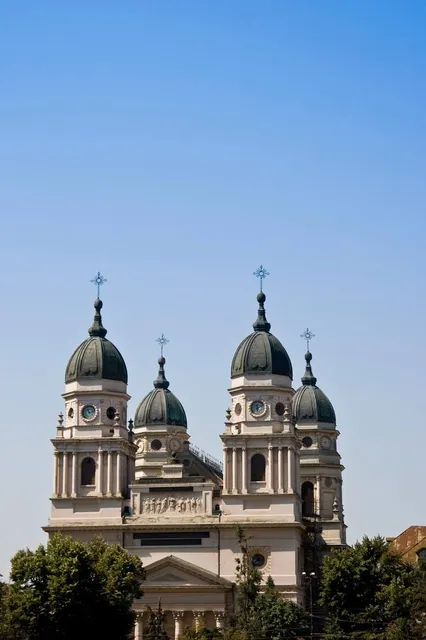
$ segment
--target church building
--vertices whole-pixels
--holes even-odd
[[[125,361],[116,346],[108,339],[102,320],[98,286],[94,318],[89,335],[71,356],[65,372],[64,413],[60,415],[53,443],[54,469],[51,516],[45,531],[49,534],[60,532],[86,542],[99,533],[107,542],[118,543],[131,553],[139,556],[146,570],[143,599],[134,605],[137,615],[134,640],[143,640],[147,622],[146,605],[155,607],[160,598],[165,615],[165,631],[174,640],[189,626],[221,627],[233,606],[236,559],[240,553],[235,529],[240,525],[249,539],[251,561],[266,577],[271,575],[284,597],[300,603],[304,598],[304,575],[312,573],[323,554],[331,548],[346,545],[342,501],[342,466],[337,447],[338,434],[333,406],[319,387],[312,371],[309,338],[301,387],[293,389],[293,366],[284,345],[270,331],[262,288],[257,296],[258,310],[252,333],[243,339],[232,358],[229,389],[229,403],[224,428],[217,428],[224,449],[221,463],[192,443],[184,406],[171,390],[162,349],[153,388],[141,399],[134,416],[128,416],[128,375]],[[258,269],[261,284],[266,270]],[[94,282],[103,284],[100,273]]]

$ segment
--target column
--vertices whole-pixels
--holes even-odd
[[[278,450],[278,493],[283,493],[283,449],[281,445]]]
[[[75,498],[77,495],[77,452],[73,450],[72,455],[72,473],[71,492],[71,496]]]
[[[67,497],[67,468],[68,464],[67,463],[68,459],[67,452],[63,452],[62,458],[63,462],[62,475],[62,489],[61,493],[62,497]]]
[[[272,443],[269,443],[268,448],[268,484],[267,489],[271,492],[273,492],[273,448],[271,444]]]
[[[293,493],[293,451],[291,447],[288,447],[287,451],[288,461],[288,493]]]
[[[315,509],[315,513],[319,515],[320,515],[321,510],[320,499],[320,476],[316,476],[315,491],[316,489]]]
[[[232,491],[233,493],[237,493],[237,448],[233,446],[232,453]]]
[[[103,453],[104,453],[102,449],[98,449],[98,467],[96,479],[96,491],[97,495],[102,495],[104,494],[102,482],[103,478]]]
[[[135,640],[143,640],[143,612],[136,612],[135,628],[134,635]]]
[[[223,450],[223,493],[228,493],[228,447],[224,447]]]
[[[204,612],[202,611],[193,611],[194,621],[195,630],[197,631],[201,630],[204,626]]]
[[[122,460],[122,455],[120,451],[117,452],[116,469],[116,495],[121,497],[122,493],[122,476],[121,472]]]
[[[247,495],[247,449],[245,445],[242,449],[242,493]]]
[[[58,451],[54,451],[54,456],[53,483],[53,492],[52,497],[55,498],[58,496],[58,468],[59,464],[58,459],[59,459],[59,455]]]
[[[224,627],[225,614],[224,611],[214,611],[215,620],[216,624],[216,628],[221,629],[225,628]]]
[[[175,640],[179,640],[180,636],[184,633],[183,622],[184,612],[182,611],[172,611],[173,619],[174,617],[175,627]]]
[[[107,495],[110,496],[112,495],[111,487],[112,465],[112,452],[108,450],[107,463]]]
[[[295,455],[295,462],[296,480],[295,491],[300,497],[301,493],[301,487],[300,466],[300,456],[298,452],[296,450]]]

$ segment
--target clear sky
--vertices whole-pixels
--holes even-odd
[[[426,112],[426,5],[423,0],[330,0],[294,2],[287,0],[150,0],[3,1],[0,5],[0,251],[2,301],[0,379],[2,399],[0,462],[0,572],[7,574],[9,557],[19,548],[45,540],[40,528],[49,517],[53,459],[51,443],[62,402],[64,370],[70,355],[87,334],[95,292],[90,280],[100,268],[108,279],[103,291],[104,324],[128,363],[132,413],[156,377],[159,333],[168,335],[166,372],[173,390],[186,408],[192,441],[219,458],[232,355],[256,317],[257,280],[251,274],[261,262],[272,273],[265,284],[267,317],[292,358],[297,387],[304,368],[304,344],[299,336],[307,325],[315,332],[313,371],[336,408],[344,466],[344,504],[350,542],[365,534],[396,535],[411,524],[425,524],[423,495],[425,414],[422,402],[425,352]]]

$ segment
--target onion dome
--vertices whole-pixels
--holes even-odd
[[[258,315],[257,319],[253,325],[254,331],[241,342],[236,351],[232,361],[231,370],[231,377],[236,377],[247,374],[258,373],[266,373],[286,376],[292,379],[293,374],[291,361],[285,349],[279,340],[270,333],[271,324],[267,321],[264,305],[266,298],[265,293],[261,292],[257,296],[257,300],[259,304]]]
[[[107,330],[103,327],[102,323],[101,310],[104,303],[98,298],[94,301],[95,313],[93,324],[89,329],[89,337],[75,350],[68,363],[65,375],[65,382],[68,383],[84,378],[105,379],[124,382],[127,385],[128,377],[126,365],[122,356],[113,343],[106,339]]]
[[[317,378],[313,375],[311,365],[312,355],[309,351],[305,354],[306,366],[305,374],[302,378],[302,386],[298,389],[293,397],[292,405],[293,417],[293,421],[298,424],[305,422],[326,423],[336,425],[336,418],[334,409],[330,401],[324,393],[316,386]]]
[[[169,389],[169,382],[165,376],[164,366],[166,361],[162,355],[158,360],[159,366],[159,370],[157,378],[154,382],[154,389],[146,395],[139,405],[136,411],[134,423],[134,427],[140,427],[150,425],[173,425],[187,428],[187,420],[184,408],[178,399]]]

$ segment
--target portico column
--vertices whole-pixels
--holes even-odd
[[[288,493],[293,493],[293,451],[291,447],[288,447],[287,453],[288,455]]]
[[[112,465],[112,452],[108,450],[107,461],[107,495],[110,496],[112,495],[111,487]]]
[[[232,453],[232,491],[233,493],[237,493],[237,448],[233,446]]]
[[[244,446],[242,449],[242,493],[245,494],[247,493],[247,448]]]
[[[118,451],[117,453],[117,457],[116,478],[116,494],[117,496],[121,496],[122,487],[121,474],[121,467],[122,455],[120,451]]]
[[[143,612],[137,612],[136,614],[135,627],[134,636],[135,640],[143,640]]]
[[[278,450],[278,493],[283,493],[283,453],[282,446],[280,446]]]
[[[99,495],[104,495],[102,479],[103,481],[103,450],[99,448],[98,453],[98,463],[97,484],[97,494]]]
[[[316,482],[315,487],[316,491],[315,508],[315,512],[316,514],[320,515],[321,506],[320,505],[320,476],[316,476]]]
[[[271,443],[269,443],[268,448],[268,487],[267,485],[268,490],[272,492],[273,490],[273,448]]]
[[[228,493],[228,447],[225,446],[223,449],[223,493]]]
[[[67,471],[68,461],[67,452],[64,452],[62,457],[63,461],[62,476],[62,488],[61,495],[64,497],[68,496],[67,495]]]
[[[53,483],[53,496],[55,499],[58,495],[58,467],[59,453],[58,451],[54,451],[54,462]]]
[[[183,622],[184,612],[182,611],[172,611],[173,616],[175,623],[175,640],[179,640],[180,636],[182,635],[184,630],[183,627]]]
[[[202,629],[204,625],[204,612],[202,611],[193,611],[194,620],[195,624],[195,630],[198,631]]]
[[[73,450],[72,455],[72,475],[71,492],[71,496],[76,498],[77,494],[77,452]]]
[[[221,629],[225,628],[224,627],[224,621],[225,615],[224,611],[214,611],[215,620],[216,624],[216,628]]]

